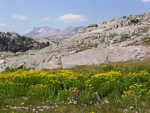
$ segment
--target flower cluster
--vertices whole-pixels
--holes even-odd
[[[0,92],[1,96],[2,94],[6,96],[27,96],[25,95],[35,96],[52,99],[66,101],[70,101],[68,100],[69,98],[78,99],[74,101],[76,101],[82,103],[87,102],[85,103],[91,102],[91,100],[95,101],[96,104],[96,97],[97,99],[96,92],[97,92],[103,97],[110,97],[126,95],[127,96],[132,95],[141,96],[146,95],[150,95],[150,83],[149,85],[150,79],[150,75],[147,71],[133,72],[132,72],[125,74],[119,71],[110,71],[110,72],[90,74],[90,76],[86,76],[90,73],[80,73],[76,71],[62,69],[64,70],[51,70],[45,71],[41,70],[33,71],[19,70],[15,72],[1,73],[0,76]]]

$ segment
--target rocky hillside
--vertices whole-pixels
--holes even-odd
[[[17,68],[23,66],[30,68],[39,69],[63,68],[70,68],[75,66],[84,65],[99,64],[109,62],[119,62],[137,60],[142,60],[150,57],[150,13],[146,13],[144,14],[125,17],[127,16],[125,16],[118,19],[114,19],[109,21],[104,22],[100,25],[96,24],[90,25],[84,28],[80,29],[80,31],[74,35],[66,39],[61,40],[57,41],[50,41],[50,46],[46,48],[40,50],[30,51],[24,52],[23,54],[15,55],[11,55],[11,56],[5,53],[6,57],[1,60],[0,69],[1,71],[6,69],[8,67],[15,67]]]
[[[9,33],[0,32],[0,52],[10,52],[8,51],[13,52],[24,52],[28,50],[36,49],[40,49],[45,47],[48,46],[48,43],[41,43],[29,38],[24,37],[17,34],[13,34]]]

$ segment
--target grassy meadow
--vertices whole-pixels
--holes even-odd
[[[99,65],[87,66],[82,66],[71,69],[45,70],[38,70],[34,71],[28,70],[7,70],[6,72],[0,73],[0,113],[150,113],[150,61],[139,61],[137,62],[115,63],[111,63]]]

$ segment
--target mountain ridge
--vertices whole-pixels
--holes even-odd
[[[79,31],[80,28],[81,30],[82,26],[74,27],[70,26],[66,28],[63,29],[51,28],[47,26],[43,26],[41,27],[37,27],[33,28],[30,32],[24,35],[25,36],[30,37],[34,39],[38,39],[47,38],[51,39],[52,38],[59,38],[57,39],[67,37],[71,36]]]

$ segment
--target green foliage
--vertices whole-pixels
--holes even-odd
[[[94,104],[96,101],[96,93],[91,90],[84,90],[83,92],[82,90],[80,97],[78,99],[78,103],[87,104],[87,105],[92,104]]]
[[[125,40],[131,39],[129,38],[131,37],[126,34],[125,34],[121,36],[120,42],[127,41]]]
[[[141,33],[145,32],[144,33],[149,31],[150,28],[148,27],[144,27],[142,28],[141,28],[139,32]]]
[[[150,45],[150,36],[146,36],[148,37],[144,37],[142,41],[142,44],[145,45]]]
[[[77,46],[70,47],[67,49],[76,49],[78,50],[75,52],[79,52],[93,48],[97,48],[98,46],[98,44],[97,43],[89,44],[83,44],[85,43],[81,44]]]
[[[19,69],[7,67],[5,70],[5,72],[14,72],[18,70]]]
[[[21,66],[17,68],[9,67],[7,67],[4,72],[4,73],[7,72],[14,72],[18,70],[22,70],[20,69],[25,70],[31,70],[31,68],[27,68],[23,66]]]
[[[97,93],[101,98],[104,102],[109,103],[115,102],[124,104],[125,105],[130,105],[139,106],[146,98],[150,97],[150,64],[146,62],[145,63],[141,62],[142,63],[123,63],[125,64],[119,63],[113,64],[113,63],[96,66],[87,66],[80,68],[78,67],[73,69],[63,70],[46,70],[48,71],[40,70],[35,71],[23,70],[17,70],[19,71],[0,73],[0,89],[1,105],[5,103],[10,103],[6,102],[7,98],[16,98],[27,97],[31,100],[35,98],[44,101],[58,102],[69,103],[71,98],[78,103],[76,104],[96,104],[98,100]]]

